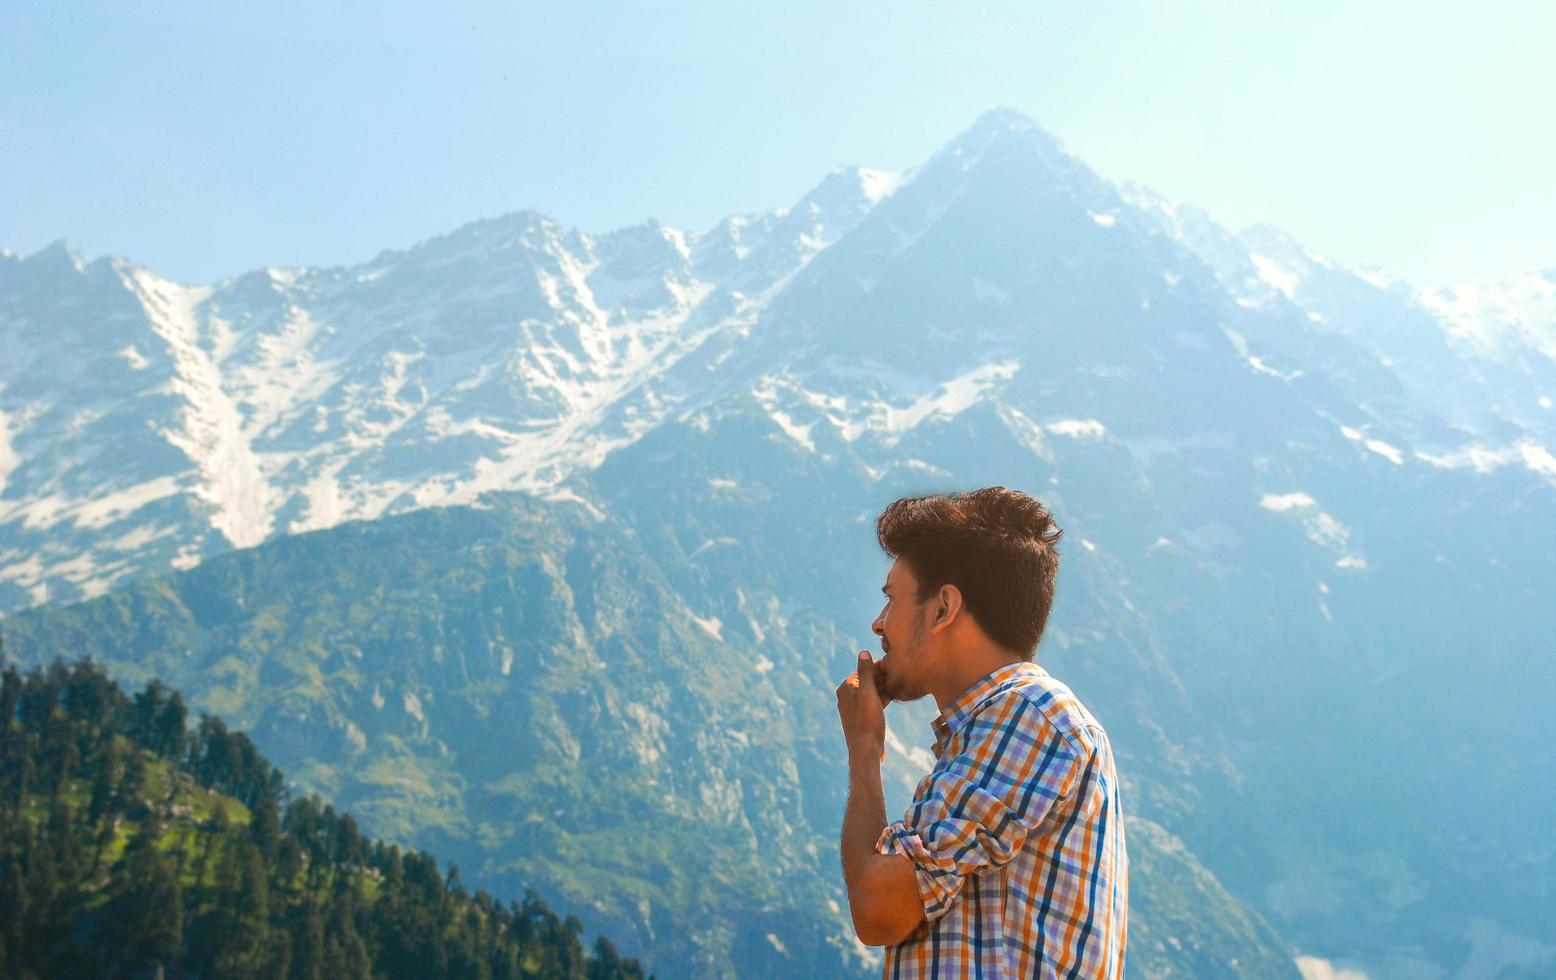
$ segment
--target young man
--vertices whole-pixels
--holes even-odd
[[[1122,978],[1126,934],[1128,865],[1114,759],[1106,732],[1069,689],[1032,661],[1053,600],[1061,532],[1043,504],[1025,494],[997,487],[966,493],[897,500],[876,521],[881,548],[895,560],[883,589],[887,602],[871,628],[881,639],[881,661],[860,650],[857,670],[837,688],[837,702],[850,765],[850,791],[842,832],[842,863],[854,926],[863,943],[885,946],[884,977]],[[941,714],[933,721],[936,761],[901,821],[887,824],[880,771],[885,739],[884,704],[934,695]]]

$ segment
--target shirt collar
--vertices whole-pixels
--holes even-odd
[[[1030,674],[1039,676],[1047,672],[1031,661],[1018,661],[1000,667],[977,681],[936,717],[932,720],[931,725],[936,737],[935,750],[937,757],[954,735],[964,727],[973,714],[992,697],[1011,687],[1018,678]]]

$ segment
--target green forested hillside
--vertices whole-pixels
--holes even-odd
[[[561,919],[532,891],[520,902],[502,903],[484,892],[468,893],[452,865],[444,873],[431,855],[407,851],[361,836],[354,820],[311,796],[288,798],[283,779],[246,737],[207,715],[189,730],[182,696],[154,681],[131,699],[93,663],[56,663],[21,673],[8,665],[0,679],[0,976],[21,978],[150,976],[160,967],[164,976],[299,978],[642,978],[637,961],[621,958],[604,936],[586,953],[576,918]]]

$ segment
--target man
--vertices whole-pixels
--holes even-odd
[[[860,650],[857,670],[837,688],[838,710],[848,748],[850,791],[842,832],[842,862],[853,922],[862,943],[885,946],[884,977],[1122,978],[1127,915],[1127,861],[1117,779],[1108,735],[1068,688],[1032,661],[1053,600],[1061,532],[1044,505],[1024,494],[998,487],[966,493],[897,500],[876,521],[880,546],[894,561],[883,589],[887,602],[871,628],[881,639],[881,661]],[[887,824],[880,770],[884,752],[886,702],[915,700],[933,694],[941,714],[933,721],[936,761],[902,820]]]

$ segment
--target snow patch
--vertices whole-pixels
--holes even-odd
[[[31,554],[21,561],[0,565],[0,581],[9,581],[28,591],[31,604],[40,605],[47,601],[47,585],[43,563],[38,555]]]
[[[906,181],[905,175],[886,171],[859,168],[857,172],[859,177],[861,187],[867,200],[873,205],[895,193]]]
[[[106,547],[110,550],[131,553],[137,552],[153,542],[176,534],[179,529],[173,525],[160,527],[149,524],[135,528],[115,539],[107,542]]]
[[[343,520],[347,509],[347,502],[343,497],[335,476],[343,463],[321,470],[303,484],[300,491],[306,505],[303,515],[289,524],[287,533],[296,534],[334,526]]]
[[[1301,492],[1283,494],[1263,494],[1259,506],[1276,513],[1294,512],[1300,515],[1305,536],[1312,542],[1333,552],[1345,554],[1350,538],[1350,529],[1330,514],[1318,509],[1316,501],[1308,494]],[[1344,554],[1338,567],[1347,568],[1365,568],[1365,561],[1358,555]]]
[[[1479,473],[1490,473],[1506,465],[1521,462],[1530,470],[1547,478],[1556,479],[1556,457],[1541,444],[1527,440],[1517,444],[1499,449],[1478,445],[1473,445],[1450,453],[1438,454],[1417,451],[1413,455],[1418,459],[1438,468],[1449,469],[1469,468]]]
[[[984,365],[945,382],[935,391],[920,397],[903,409],[887,408],[885,430],[894,435],[899,435],[932,416],[953,417],[976,403],[985,391],[1001,381],[1007,381],[1017,373],[1020,363],[1012,359]]]
[[[815,423],[800,425],[786,410],[779,408],[779,390],[781,382],[778,378],[769,376],[752,390],[754,396],[781,431],[808,451],[815,451],[815,444],[809,435]]]
[[[0,409],[0,497],[4,494],[9,476],[20,466],[21,459],[13,447],[12,441],[19,428],[13,428],[12,417]]]
[[[1556,457],[1542,446],[1531,441],[1520,444],[1519,449],[1527,467],[1535,472],[1552,477],[1556,477]]]
[[[423,723],[426,721],[421,700],[414,693],[407,691],[404,695],[402,701],[404,710],[410,715]]]
[[[809,451],[814,451],[816,447],[809,434],[815,423],[800,426],[788,414],[776,409],[770,409],[769,413],[773,420],[785,434]]]
[[[218,330],[212,335],[212,351],[202,346],[198,307],[213,292],[210,286],[187,287],[159,278],[145,269],[135,269],[125,280],[141,302],[154,331],[167,345],[176,369],[170,388],[185,400],[177,428],[160,430],[160,434],[195,464],[202,478],[194,494],[214,508],[210,523],[238,548],[255,546],[269,536],[280,495],[267,481],[258,457],[250,443],[239,407],[224,389],[217,355],[232,342]]]
[[[1337,966],[1329,960],[1309,955],[1303,955],[1295,957],[1295,963],[1303,980],[1369,980],[1368,975],[1362,971],[1342,966]]]
[[[1047,431],[1055,435],[1085,440],[1094,440],[1101,439],[1106,436],[1106,428],[1101,421],[1091,418],[1086,419],[1064,419],[1046,424]]]
[[[1331,624],[1335,622],[1334,618],[1326,602],[1321,598],[1316,601],[1321,613],[1327,622]]]
[[[1439,317],[1449,335],[1475,352],[1486,356],[1499,357],[1521,348],[1530,348],[1549,360],[1556,361],[1556,282],[1543,272],[1530,271],[1501,281],[1462,285],[1447,289],[1427,290],[1420,294],[1421,303]]]
[[[1386,273],[1373,267],[1357,267],[1350,270],[1356,277],[1381,290],[1387,290],[1392,286],[1392,282]]]
[[[1300,369],[1289,372],[1283,372],[1270,366],[1259,357],[1251,353],[1245,337],[1236,331],[1229,328],[1223,327],[1223,333],[1233,345],[1238,354],[1244,359],[1247,364],[1257,372],[1271,376],[1285,381],[1291,381],[1301,377],[1303,373]],[[1243,300],[1238,300],[1239,304],[1243,304]]]
[[[541,491],[539,495],[541,499],[551,502],[562,502],[576,504],[584,509],[594,520],[603,520],[606,516],[604,511],[591,501],[574,490],[566,487],[552,487]],[[422,505],[418,499],[418,506]]]
[[[740,544],[739,540],[733,537],[726,536],[713,539],[705,540],[686,557],[691,558],[695,558],[713,548],[720,546],[725,546],[732,545],[737,546]]]
[[[1290,299],[1294,299],[1299,282],[1297,275],[1290,270],[1284,269],[1273,260],[1261,254],[1250,253],[1250,257],[1260,278]]]
[[[1334,549],[1344,548],[1349,538],[1349,529],[1330,514],[1321,511],[1304,521],[1304,529],[1310,540],[1317,544]],[[1365,568],[1365,563],[1359,556],[1348,555],[1340,560],[1339,567],[1351,568],[1358,567]]]
[[[178,494],[181,489],[176,476],[163,476],[117,491],[105,494],[77,503],[73,509],[73,523],[78,528],[98,530],[124,518],[150,503]]]
[[[1018,409],[1008,406],[1001,406],[1000,411],[1001,417],[1016,440],[1037,457],[1052,462],[1055,457],[1046,444],[1042,426],[1034,422]]]
[[[1362,431],[1343,425],[1339,428],[1344,436],[1351,441],[1360,443],[1370,450],[1388,459],[1396,465],[1403,465],[1404,455],[1401,450],[1379,439],[1368,437]]]

